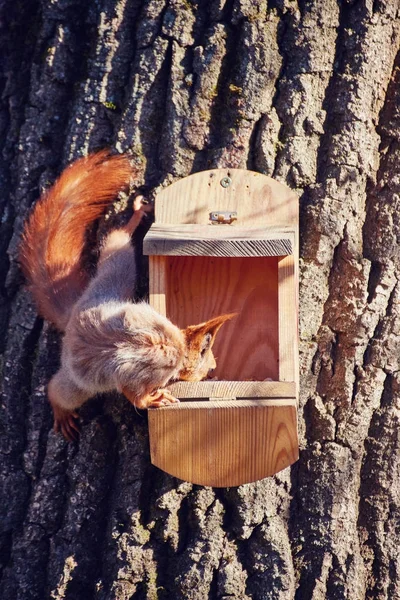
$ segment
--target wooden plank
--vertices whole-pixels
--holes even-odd
[[[173,239],[197,239],[201,240],[214,239],[251,240],[251,239],[270,240],[288,237],[293,241],[294,229],[289,227],[276,228],[268,227],[259,228],[251,227],[244,228],[233,225],[216,225],[180,224],[166,225],[154,223],[151,227],[147,235],[155,239],[162,239],[165,237]]]
[[[290,239],[262,240],[194,240],[179,240],[161,239],[157,240],[147,238],[144,248],[144,254],[148,255],[181,256],[243,257],[262,256],[282,256],[292,254],[292,245]]]
[[[287,405],[278,405],[272,401],[240,401],[240,406],[233,402],[220,402],[207,403],[206,409],[203,402],[185,403],[178,407],[170,407],[149,410],[150,447],[152,463],[174,476],[197,484],[218,487],[236,486],[258,480],[276,473],[296,461],[298,456],[297,419],[295,400],[288,400]]]
[[[223,407],[226,408],[231,408],[235,410],[243,408],[247,408],[251,407],[255,408],[266,407],[279,407],[292,406],[296,407],[296,398],[262,398],[256,399],[252,398],[250,399],[229,399],[222,401],[220,399],[216,400],[211,400],[207,402],[199,400],[188,401],[183,403],[179,403],[160,408],[150,408],[149,411],[158,413],[172,411],[186,410],[190,411],[199,409],[209,410]]]
[[[155,210],[155,216],[157,224],[196,223],[205,225],[209,223],[209,213],[220,211],[237,211],[238,215],[237,225],[241,227],[255,227],[260,228],[292,226],[296,227],[298,222],[298,198],[288,187],[262,174],[242,169],[215,169],[194,174],[177,181],[160,192],[157,196]],[[232,182],[228,187],[222,187],[221,180],[228,176]]]
[[[251,380],[262,381],[268,378],[279,381],[278,324],[278,258],[272,257],[234,258],[191,257],[166,257],[166,304],[167,316],[181,328],[204,321],[219,314],[238,312],[237,317],[223,325],[217,336],[213,349],[217,362],[216,377],[220,380],[238,381]]]
[[[166,315],[166,258],[162,256],[152,256],[149,260],[149,301],[152,307],[162,315]]]
[[[282,256],[292,254],[293,250],[293,232],[271,229],[263,229],[239,228],[232,225],[173,225],[162,226],[153,224],[144,241],[143,250],[146,255],[211,256]]]
[[[279,320],[279,381],[298,381],[297,371],[298,341],[298,318],[297,295],[297,288],[295,280],[295,262],[293,256],[289,256],[280,260],[278,264],[278,278],[279,282],[278,291],[279,298],[278,302]]]
[[[168,386],[172,394],[178,398],[210,398],[214,397],[221,398],[272,398],[276,399],[281,398],[296,398],[296,386],[295,382],[268,381],[212,381],[208,380],[200,382],[177,382]]]

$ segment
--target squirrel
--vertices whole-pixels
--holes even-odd
[[[97,393],[117,390],[138,408],[160,407],[179,402],[165,386],[174,380],[201,381],[217,366],[211,349],[220,326],[236,315],[226,314],[182,330],[145,302],[134,302],[132,298],[136,283],[135,252],[130,239],[149,208],[138,195],[133,202],[134,214],[124,227],[112,230],[106,237],[100,249],[96,275],[92,279],[83,267],[82,256],[87,228],[100,217],[122,189],[128,186],[133,170],[127,155],[111,155],[109,151],[101,151],[77,160],[67,167],[52,187],[39,199],[24,226],[19,256],[22,269],[40,314],[63,333],[60,370],[50,379],[47,390],[54,417],[54,431],[62,433],[69,442],[79,438],[78,414],[76,410]]]

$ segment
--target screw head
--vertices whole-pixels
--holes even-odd
[[[232,181],[230,177],[225,177],[221,179],[220,184],[222,187],[226,188],[230,185]]]

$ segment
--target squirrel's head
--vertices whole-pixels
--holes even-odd
[[[235,317],[237,313],[232,313],[218,316],[198,325],[190,326],[183,330],[186,342],[186,353],[182,369],[180,370],[178,378],[184,381],[200,381],[208,375],[209,371],[215,369],[216,363],[212,350],[216,335],[223,324],[227,321]]]

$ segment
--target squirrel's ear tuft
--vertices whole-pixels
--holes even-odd
[[[188,344],[192,344],[197,342],[200,348],[204,343],[204,339],[208,339],[208,346],[212,346],[216,335],[223,324],[227,321],[235,317],[239,313],[228,313],[230,314],[221,315],[213,318],[203,323],[196,325],[187,327],[184,331]]]
[[[221,327],[225,322],[232,319],[237,316],[237,313],[228,313],[230,314],[220,315],[215,317],[198,326],[203,328],[203,333],[211,333],[212,337],[214,337]]]

